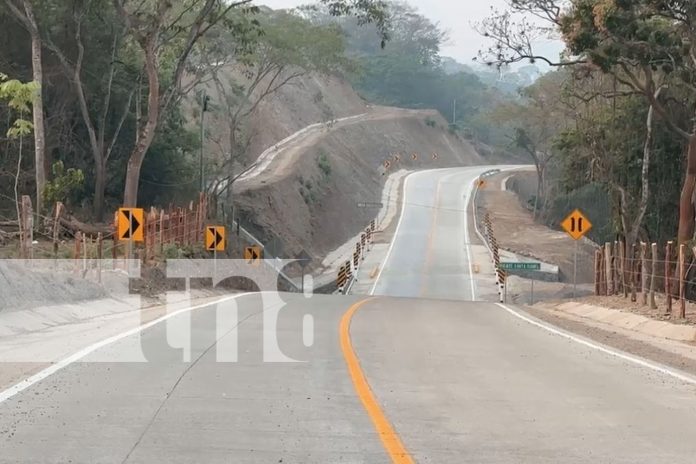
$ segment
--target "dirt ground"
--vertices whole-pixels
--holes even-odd
[[[265,243],[276,243],[276,253],[284,258],[293,258],[304,249],[313,259],[310,269],[321,263],[326,254],[364,229],[377,213],[379,209],[359,207],[360,202],[379,202],[385,179],[384,159],[392,159],[389,170],[434,168],[481,164],[485,162],[468,142],[449,132],[447,122],[436,111],[364,106],[361,110],[355,101],[361,101],[357,95],[343,88],[341,98],[351,102],[357,114],[366,114],[358,119],[336,124],[326,129],[301,137],[285,146],[271,163],[267,171],[235,186],[235,205],[239,208],[243,226]],[[285,125],[285,119],[291,114],[286,107],[274,111],[281,118],[266,120],[267,124]],[[323,105],[341,105],[335,95],[330,98],[316,99]],[[309,85],[293,89],[298,92],[315,91],[316,87]],[[276,101],[278,105],[292,104],[298,97],[294,96],[286,101]],[[346,115],[330,109],[323,114]],[[305,104],[314,101],[308,93]],[[394,156],[398,152],[401,158],[394,163]],[[319,120],[305,121],[308,125],[323,120]],[[283,139],[290,134],[282,132]],[[417,160],[411,159],[415,152]]]
[[[558,315],[547,309],[531,307],[526,307],[525,311],[535,317],[568,331],[590,339],[607,346],[668,366],[696,375],[696,347],[685,343],[655,340],[648,341],[642,338],[629,334],[620,333],[615,330],[607,330],[582,322]]]
[[[572,283],[575,247],[578,246],[578,257],[577,280],[578,284],[593,284],[594,252],[596,245],[591,241],[584,239],[575,242],[563,231],[551,229],[534,221],[531,212],[522,205],[518,197],[514,192],[501,190],[501,183],[511,174],[504,172],[490,177],[480,192],[477,204],[479,217],[483,217],[486,211],[490,212],[495,235],[501,248],[559,266],[561,283]],[[525,179],[534,179],[529,176],[520,176]]]
[[[667,312],[667,305],[666,298],[661,294],[656,294],[656,301],[657,309],[650,309],[649,305],[643,306],[640,293],[637,293],[637,302],[632,302],[630,295],[625,299],[623,295],[605,296],[597,296],[591,295],[576,300],[587,304],[626,311],[637,314],[657,320],[666,321],[677,324],[683,324],[696,325],[696,302],[686,302],[686,320],[673,320]],[[672,300],[673,311],[677,311],[679,303],[677,300]]]

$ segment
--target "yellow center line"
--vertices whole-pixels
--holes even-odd
[[[405,448],[399,437],[380,407],[371,389],[352,345],[350,334],[350,328],[353,315],[366,303],[374,299],[368,298],[353,304],[342,317],[339,328],[341,348],[356,392],[369,416],[386,451],[394,464],[414,464],[413,460]]]
[[[425,260],[423,268],[423,279],[421,284],[420,293],[421,297],[425,296],[428,282],[427,277],[431,267],[432,255],[432,251],[434,243],[435,234],[435,230],[439,216],[441,200],[441,180],[438,181],[435,197],[435,202],[432,213],[432,220],[427,242],[425,253]]]

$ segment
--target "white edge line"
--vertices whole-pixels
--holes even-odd
[[[465,207],[464,222],[464,238],[466,245],[466,251],[469,268],[469,272],[471,287],[471,291],[472,301],[476,301],[475,279],[474,278],[473,267],[471,255],[471,244],[469,230],[469,221],[468,219],[469,207],[472,203],[472,199],[478,190],[474,185],[480,176],[480,174],[473,178],[470,184],[468,194],[467,203]],[[476,224],[476,216],[475,218],[476,210],[473,211],[474,217],[474,221]],[[475,209],[475,202],[474,207]]]
[[[374,295],[378,283],[383,271],[386,266],[397,238],[402,222],[404,215],[405,207],[406,203],[407,185],[410,178],[413,175],[423,171],[415,171],[405,176],[402,188],[402,192],[401,210],[400,215],[395,232],[389,247],[376,278],[368,295]]]
[[[119,334],[110,337],[86,347],[40,371],[8,388],[0,392],[0,404],[43,380],[94,352],[100,349],[130,336],[134,335],[171,318],[183,313],[210,306],[243,297],[254,293],[247,292],[223,298],[207,303],[181,309],[165,315],[152,321]]]
[[[538,321],[526,316],[502,303],[495,303],[500,307],[512,315],[532,325],[577,343],[617,358],[674,378],[692,385],[696,385],[696,377],[669,368],[665,366],[636,357],[620,351],[614,350],[596,343],[592,342]]]

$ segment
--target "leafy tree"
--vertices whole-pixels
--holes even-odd
[[[43,77],[42,42],[38,24],[34,10],[33,2],[29,0],[5,0],[5,4],[11,13],[30,34],[31,42],[31,57],[33,81],[39,86],[33,94],[32,107],[34,140],[36,184],[36,209],[38,214],[42,211],[41,198],[46,179],[45,138],[44,115],[42,92]]]
[[[235,174],[234,164],[240,162],[253,136],[246,123],[262,102],[282,88],[310,72],[333,74],[343,73],[352,68],[353,64],[345,55],[343,36],[336,27],[313,24],[295,14],[281,12],[264,12],[258,15],[258,24],[263,32],[250,41],[242,50],[230,51],[228,56],[236,56],[235,66],[209,66],[217,96],[215,100],[227,128],[227,143],[219,143],[224,156],[218,168],[216,179],[211,185],[210,191],[218,196],[230,191]],[[226,36],[222,35],[218,40],[222,42],[214,48],[222,50],[230,46]]]
[[[690,0],[662,1],[648,0],[624,1],[596,0],[571,0],[568,5],[556,0],[513,0],[510,11],[490,18],[482,27],[484,34],[493,39],[494,44],[484,56],[489,64],[503,65],[517,61],[543,59],[554,66],[585,65],[610,75],[621,87],[622,92],[640,95],[671,131],[682,139],[688,147],[686,157],[686,171],[683,178],[679,212],[678,241],[682,243],[691,240],[694,235],[694,207],[692,200],[696,186],[696,128],[693,124],[693,103],[696,99],[696,89],[694,85],[696,46],[696,9]],[[556,62],[536,55],[532,49],[533,38],[541,32],[559,32],[568,47],[565,56]],[[548,21],[545,29],[536,27],[525,21],[515,22],[511,19],[515,13],[531,13]],[[648,129],[645,146],[649,146],[652,137]],[[691,117],[683,117],[686,109],[691,109]]]
[[[21,170],[23,141],[24,137],[30,135],[34,128],[32,123],[24,118],[25,114],[30,111],[29,104],[35,100],[35,96],[39,89],[38,83],[33,82],[23,83],[15,79],[9,79],[7,75],[0,73],[0,102],[5,102],[12,112],[18,113],[19,117],[13,121],[7,131],[8,138],[15,139],[19,139],[19,149],[15,180],[14,183],[14,194],[17,219],[20,231],[22,234],[22,226],[19,197],[18,186]]]
[[[126,29],[126,33],[138,46],[144,65],[148,88],[143,117],[139,120],[135,145],[129,157],[124,192],[124,205],[136,205],[141,166],[146,154],[153,140],[161,117],[185,92],[183,86],[184,73],[191,57],[204,36],[217,24],[225,24],[233,10],[254,13],[258,10],[249,6],[250,0],[235,1],[226,3],[221,0],[191,0],[175,8],[170,1],[160,0],[135,7],[122,0],[111,0]],[[382,41],[386,40],[386,20],[382,10],[383,2],[376,0],[322,0],[332,15],[354,15],[361,23],[374,22],[384,31]],[[161,76],[166,69],[165,77]]]

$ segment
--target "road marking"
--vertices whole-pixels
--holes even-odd
[[[507,191],[507,184],[514,174],[511,174],[504,178],[501,183],[501,191]]]
[[[208,303],[181,309],[165,315],[148,323],[108,338],[88,346],[27,378],[10,387],[3,391],[0,391],[0,404],[36,384],[94,352],[100,349],[123,339],[141,332],[151,327],[183,313],[206,307],[252,294],[248,292],[227,297]]]
[[[374,279],[380,269],[380,265],[376,265],[372,270],[369,275],[370,279]]]
[[[406,195],[408,182],[412,175],[426,171],[417,171],[409,174],[405,177],[403,186],[402,187],[401,210],[399,219],[393,236],[383,262],[372,287],[369,293],[370,295],[374,295],[375,290],[383,271],[387,264],[399,233],[403,218],[406,204]]]
[[[467,202],[465,207],[464,220],[464,234],[465,246],[469,268],[472,301],[476,301],[475,288],[475,283],[471,253],[471,244],[469,230],[469,222],[468,218],[470,206],[472,203],[472,198],[478,190],[477,185],[478,176],[471,181],[467,194]],[[473,209],[474,219],[475,221],[475,204],[473,204]]]
[[[437,186],[435,194],[435,201],[431,216],[431,225],[428,236],[425,252],[425,262],[423,268],[423,277],[420,290],[420,296],[423,297],[427,289],[428,279],[427,279],[432,263],[432,251],[435,235],[435,231],[439,217],[441,201],[441,191],[443,178],[442,177],[437,180]]]
[[[668,367],[645,360],[614,349],[609,348],[574,335],[570,333],[556,328],[548,324],[543,323],[533,319],[517,311],[502,303],[495,303],[500,307],[512,315],[532,325],[577,343],[623,360],[674,378],[692,385],[696,385],[696,377],[672,369]]]
[[[352,346],[350,334],[350,327],[353,315],[366,303],[374,298],[366,298],[352,305],[342,317],[339,328],[341,349],[357,394],[369,416],[379,436],[386,451],[394,464],[413,464],[413,460],[405,448],[399,437],[379,406],[369,385]]]

